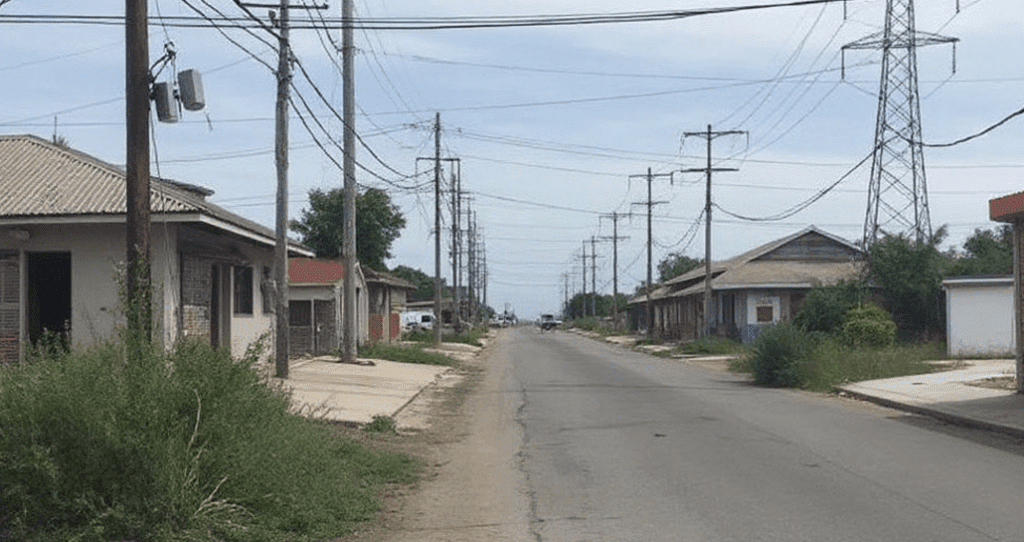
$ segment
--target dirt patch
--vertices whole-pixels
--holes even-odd
[[[1001,376],[999,377],[992,377],[979,380],[964,382],[964,384],[972,386],[991,389],[1010,390],[1015,390],[1017,389],[1015,376]]]

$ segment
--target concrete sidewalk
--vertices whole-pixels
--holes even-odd
[[[376,416],[394,416],[415,398],[424,389],[440,379],[451,367],[392,362],[384,360],[371,360],[375,365],[346,364],[331,355],[293,362],[289,370],[289,378],[285,380],[273,379],[292,391],[293,407],[300,413],[335,422],[368,423]]]
[[[1015,373],[1015,360],[971,360],[965,362],[966,368],[926,374],[860,382],[841,386],[840,390],[848,395],[893,408],[938,418],[951,423],[993,431],[1024,439],[1024,395],[1017,394],[1014,390],[998,389],[977,385],[992,379],[1013,377]]]

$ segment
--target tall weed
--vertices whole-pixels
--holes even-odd
[[[282,389],[266,384],[254,366],[257,351],[240,360],[202,343],[185,341],[167,354],[146,347],[129,362],[123,344],[110,343],[65,355],[36,357],[19,366],[0,368],[0,526],[0,536],[23,540],[247,540],[302,540],[340,536],[358,522],[368,519],[377,510],[374,483],[408,480],[417,467],[410,457],[378,454],[340,438],[331,426],[289,414],[289,397]]]

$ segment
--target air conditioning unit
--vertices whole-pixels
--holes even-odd
[[[153,87],[153,98],[156,103],[157,116],[159,121],[167,123],[177,123],[179,119],[179,112],[172,85],[168,83],[156,83]]]
[[[204,93],[201,74],[196,69],[190,69],[180,72],[178,76],[179,97],[184,108],[189,111],[197,111],[203,109],[205,105]]]

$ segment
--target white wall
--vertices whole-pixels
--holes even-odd
[[[1015,346],[1013,296],[1013,284],[963,285],[945,284],[947,299],[947,339],[950,356],[983,356],[1002,355],[1012,358]]]

